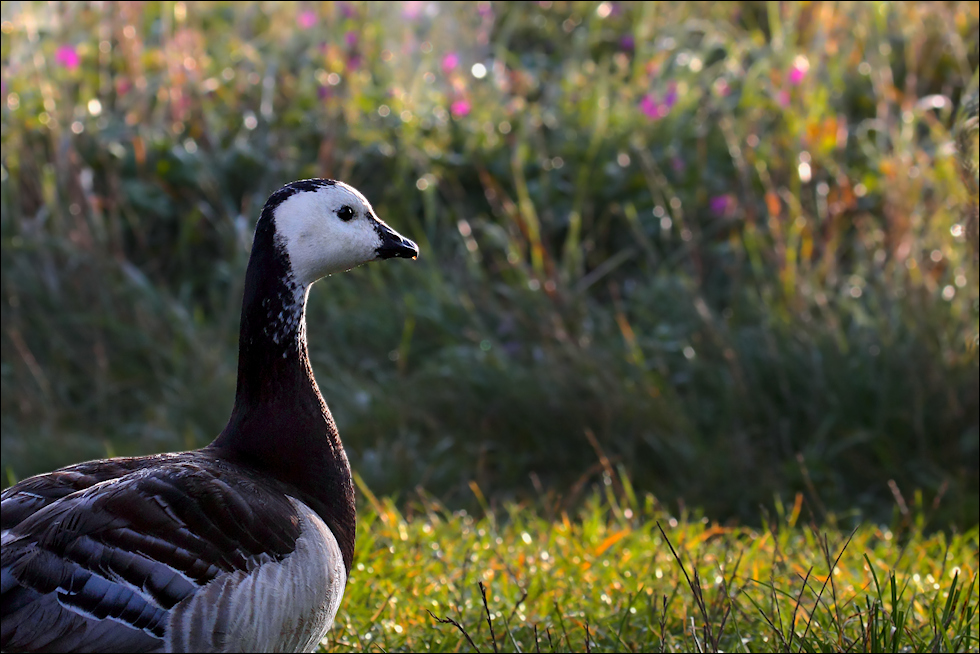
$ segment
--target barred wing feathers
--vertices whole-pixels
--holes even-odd
[[[275,484],[237,466],[196,453],[167,456],[165,466],[157,456],[80,465],[29,479],[4,491],[2,498],[2,650],[51,650],[138,651],[235,648],[263,643],[245,641],[256,638],[269,639],[268,648],[313,647],[332,622],[346,578],[338,547],[329,530],[312,511]],[[315,602],[312,610],[296,613],[292,619],[311,623],[292,639],[316,638],[313,643],[285,643],[275,640],[287,627],[273,618],[258,626],[242,624],[241,618],[255,602],[256,592],[284,592],[283,601]],[[309,584],[294,583],[282,573],[299,565],[292,576],[327,575],[326,591],[338,597],[316,597]],[[309,557],[322,562],[310,568]]]

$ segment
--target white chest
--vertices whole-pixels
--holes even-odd
[[[347,579],[342,555],[336,539],[324,522],[308,506],[290,497],[300,517],[302,534],[297,541],[295,551],[280,561],[256,559],[249,570],[221,575],[172,609],[165,645],[167,651],[309,652],[314,650],[332,625],[340,604]]]

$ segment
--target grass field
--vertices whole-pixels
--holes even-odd
[[[366,501],[359,528],[359,549],[338,622],[323,644],[327,651],[416,651],[847,652],[975,652],[980,646],[980,590],[978,586],[978,531],[924,534],[916,514],[897,514],[894,526],[806,524],[803,497],[771,514],[764,528],[725,527],[693,515],[670,516],[653,497],[593,493],[580,509],[568,514],[558,503],[538,506],[515,505],[477,515],[449,511],[424,497],[406,514],[389,500],[379,501],[361,486]]]

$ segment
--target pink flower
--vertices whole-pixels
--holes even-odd
[[[315,25],[316,21],[316,15],[312,10],[307,10],[300,13],[297,18],[297,22],[300,28],[305,29],[309,29]]]
[[[452,103],[450,109],[453,117],[458,118],[466,116],[470,113],[471,106],[468,100],[457,100]]]
[[[411,1],[403,2],[403,17],[410,19],[414,19],[418,18],[422,11],[424,2],[413,0]]]
[[[800,84],[803,80],[805,78],[806,72],[802,67],[796,66],[794,65],[789,72],[788,79],[790,83],[795,86]]]
[[[794,86],[798,86],[804,79],[810,67],[810,63],[807,57],[801,54],[795,57],[791,68],[787,76],[788,82]]]
[[[72,71],[80,65],[80,58],[74,47],[70,46],[60,46],[56,52],[55,57],[57,62]]]
[[[734,206],[734,198],[726,194],[727,195],[715,196],[709,200],[709,206],[712,212],[716,214],[723,215],[727,214],[728,210]]]
[[[641,100],[639,104],[640,110],[651,119],[658,119],[667,115],[669,111],[669,106],[660,103],[654,98],[653,94],[646,94]]]
[[[790,95],[788,91],[784,90],[780,90],[777,95],[777,100],[780,106],[785,108],[789,106],[790,102]]]
[[[650,118],[654,118],[658,117],[658,105],[651,94],[646,94],[641,100],[639,104],[640,110]]]
[[[445,74],[449,74],[453,70],[459,65],[459,58],[456,52],[450,52],[443,57],[441,64],[442,69]]]

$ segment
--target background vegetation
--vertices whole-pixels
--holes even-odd
[[[2,304],[2,459],[9,481],[83,459],[202,446],[221,430],[232,404],[241,285],[254,222],[268,193],[296,177],[342,178],[364,191],[383,218],[421,244],[421,260],[369,266],[325,281],[313,291],[308,315],[313,365],[357,470],[374,493],[405,498],[420,486],[451,508],[530,497],[562,497],[571,504],[595,480],[620,489],[623,478],[674,508],[697,507],[713,519],[758,522],[778,501],[803,493],[806,515],[888,518],[920,506],[933,527],[976,525],[980,508],[980,361],[978,357],[977,117],[978,3],[400,3],[4,3],[2,10],[2,168],[0,172]]]

